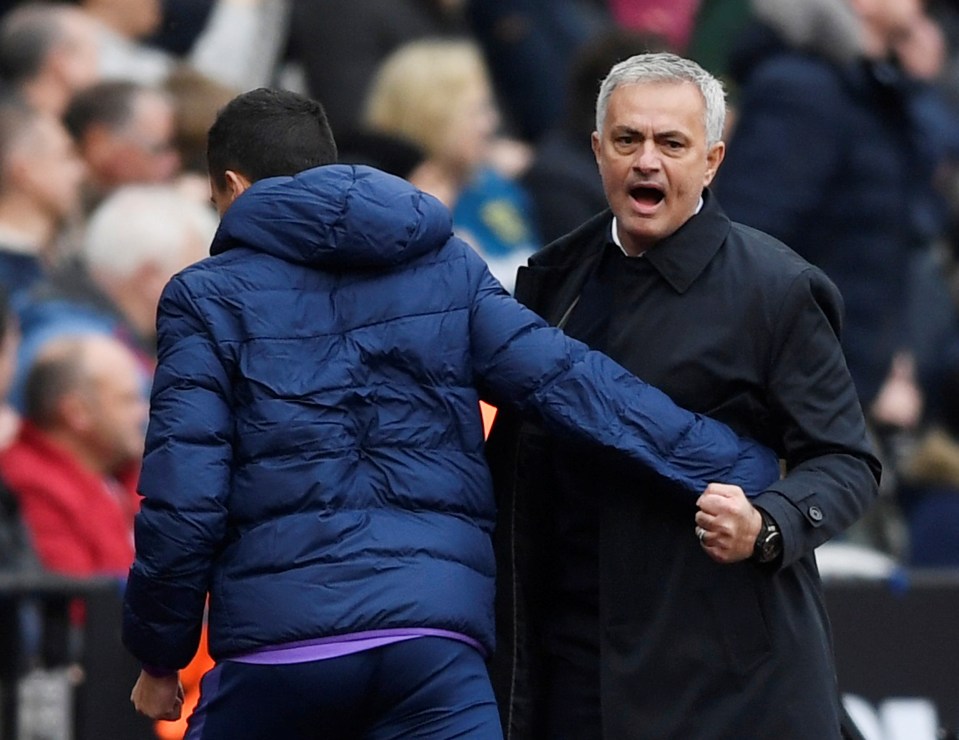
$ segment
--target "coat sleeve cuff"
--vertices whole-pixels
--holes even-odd
[[[142,670],[153,678],[164,678],[176,675],[178,671],[174,669],[165,668],[146,664],[141,664]]]

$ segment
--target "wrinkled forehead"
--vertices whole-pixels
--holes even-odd
[[[705,132],[705,101],[699,89],[694,83],[683,81],[645,81],[620,85],[611,93],[604,123],[605,128],[624,125],[631,126],[641,121],[646,125],[656,120],[658,126],[672,127],[681,121],[685,126]]]

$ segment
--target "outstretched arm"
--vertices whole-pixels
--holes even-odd
[[[667,395],[639,379],[606,356],[570,338],[512,299],[487,274],[478,276],[478,290],[471,321],[472,343],[476,370],[497,406],[507,405],[544,425],[551,432],[613,450],[697,496],[713,481],[733,482],[751,493],[759,493],[780,476],[777,456],[770,449],[737,435],[727,425],[678,407]]]

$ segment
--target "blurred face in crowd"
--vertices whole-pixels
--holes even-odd
[[[104,470],[112,471],[142,455],[148,408],[141,385],[141,374],[134,356],[125,346],[107,337],[96,337],[85,346],[84,359],[86,380],[78,391],[73,426],[95,458],[101,462]]]
[[[79,209],[81,184],[85,176],[85,167],[68,132],[57,119],[49,115],[40,115],[28,131],[23,133],[18,143],[9,154],[6,174],[7,188],[17,190],[30,198],[37,208],[45,212],[54,220],[61,221]]]
[[[894,45],[904,40],[921,21],[923,14],[923,0],[849,0],[862,21],[863,41],[867,55],[879,58],[884,57]]]
[[[135,275],[132,286],[136,300],[142,308],[140,312],[145,318],[138,328],[142,331],[144,336],[156,336],[156,315],[162,292],[173,275],[209,255],[209,237],[202,237],[197,233],[186,236],[180,244],[170,244],[170,258],[162,264],[147,264]]]
[[[134,102],[130,120],[117,130],[109,131],[101,130],[95,138],[96,142],[87,148],[88,158],[98,180],[107,187],[114,187],[125,184],[170,182],[178,173],[180,168],[180,158],[174,146],[175,124],[175,114],[173,104],[165,97],[150,90],[138,95]]]
[[[51,54],[50,63],[66,89],[75,92],[94,84],[99,78],[99,54],[96,28],[92,20],[79,10],[67,10],[61,22],[61,38]]]
[[[705,126],[705,104],[699,89],[691,83],[658,83],[623,84],[614,90],[610,98],[602,130],[593,133],[592,143],[607,199],[618,222],[618,232],[625,250],[631,254],[640,254],[677,230],[694,214],[703,190],[712,180],[724,156],[724,144],[720,142],[708,147]]]
[[[491,90],[486,80],[478,80],[464,88],[457,104],[452,111],[445,140],[442,147],[442,157],[454,170],[466,173],[472,172],[486,161],[491,141],[499,125],[499,115],[494,103]]]

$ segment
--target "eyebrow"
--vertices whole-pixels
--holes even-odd
[[[652,134],[654,139],[669,138],[680,138],[687,141],[690,138],[688,134],[680,130],[672,129],[674,130],[656,131]],[[627,134],[641,136],[645,135],[642,131],[626,125],[618,125],[613,128],[611,132],[614,135]]]

